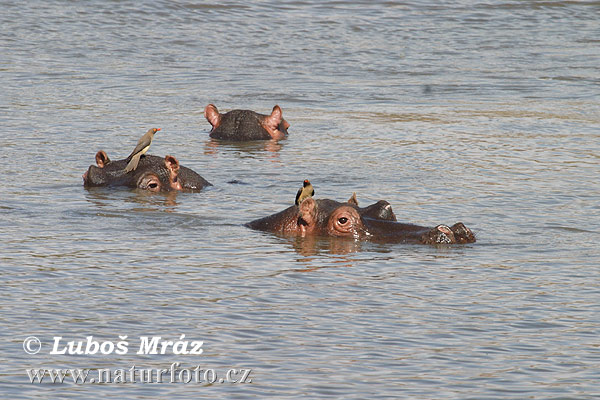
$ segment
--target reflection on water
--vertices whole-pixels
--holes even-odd
[[[301,255],[306,257],[311,256],[315,256],[321,254],[328,254],[343,255],[353,253],[361,250],[361,242],[350,238],[323,237],[313,236],[308,236],[306,237],[289,238],[289,242],[296,252]]]
[[[178,205],[177,201],[178,191],[174,191],[154,193],[146,190],[125,188],[120,187],[116,188],[96,187],[85,188],[87,200],[97,207],[111,206],[115,202],[123,202],[130,205],[138,205],[142,207],[133,208],[132,211],[164,211],[169,212],[173,210],[172,208]]]
[[[204,155],[215,155],[221,149],[226,149],[227,151],[242,157],[252,157],[263,156],[263,152],[268,152],[271,160],[278,157],[277,153],[283,148],[283,144],[285,140],[281,141],[271,140],[262,140],[243,142],[230,142],[212,138],[208,138],[204,146]]]

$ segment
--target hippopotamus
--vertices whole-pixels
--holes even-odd
[[[126,173],[127,159],[111,161],[105,152],[101,150],[96,155],[97,166],[91,165],[83,175],[84,187],[109,186],[120,186],[143,189],[155,192],[163,192],[175,190],[198,191],[211,184],[193,170],[180,165],[177,159],[172,156],[160,157],[152,155],[145,155],[141,157],[136,170]]]
[[[366,207],[359,207],[355,195],[346,202],[340,202],[328,199],[315,199],[309,196],[298,205],[293,205],[282,211],[272,215],[249,222],[245,225],[252,229],[299,236],[316,235],[353,238],[357,240],[369,240],[381,242],[390,242],[436,244],[472,243],[476,241],[474,234],[463,223],[459,222],[451,226],[438,225],[433,228],[398,222],[390,204],[386,201],[382,200]]]
[[[288,134],[287,130],[290,125],[282,116],[282,109],[277,105],[274,106],[270,115],[261,114],[248,110],[233,110],[221,115],[215,105],[210,104],[205,107],[205,117],[212,126],[212,129],[209,136],[212,138],[230,141],[272,140],[280,140],[285,138]]]

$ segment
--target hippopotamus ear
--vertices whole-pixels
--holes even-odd
[[[347,202],[350,204],[354,204],[354,205],[358,206],[358,202],[357,199],[356,194],[354,191],[353,194],[349,199]]]
[[[162,189],[165,190],[183,190],[182,186],[178,178],[178,173],[180,168],[178,160],[174,157],[168,154],[165,158],[165,166],[169,171],[169,186]]]
[[[279,126],[283,121],[282,112],[281,108],[276,104],[273,108],[272,113],[268,116],[267,116],[262,120],[262,124],[265,129],[270,132],[277,130]]]
[[[109,162],[110,164],[110,160],[106,153],[102,150],[101,150],[99,151],[98,151],[95,157],[97,165],[100,168],[104,168]]]
[[[165,165],[168,170],[176,174],[179,170],[179,162],[174,156],[168,155],[165,157]]]
[[[299,206],[299,222],[306,225],[310,227],[315,225],[317,220],[317,215],[318,207],[316,201],[312,197],[308,197],[302,201]]]
[[[212,125],[213,129],[215,129],[220,125],[222,116],[221,115],[218,110],[216,106],[212,104],[208,104],[210,105],[207,105],[204,111],[205,116],[209,123]]]

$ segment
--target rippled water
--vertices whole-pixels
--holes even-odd
[[[599,1],[378,2],[263,1],[204,3],[172,1],[0,2],[0,111],[3,185],[0,193],[1,337],[1,390],[5,398],[189,398],[196,395],[220,398],[409,398],[413,399],[552,398],[595,398],[599,396],[600,330],[599,250],[600,192],[600,45],[598,25]],[[344,240],[291,239],[248,230],[241,224],[286,208],[306,177],[314,183],[317,197],[345,200],[355,191],[361,204],[388,199],[399,220],[426,225],[463,221],[479,238],[474,245],[450,247],[362,243]],[[163,128],[152,145],[151,154],[172,154],[215,185],[202,193],[161,195],[124,190],[83,189],[81,176],[101,148],[113,159],[126,157],[141,134],[153,126]],[[29,384],[26,368],[168,368],[172,362],[224,371],[230,368],[252,368],[251,384]],[[267,113],[278,103],[291,124],[289,138],[281,143],[226,144],[210,141],[202,109],[211,102],[223,110],[242,108]],[[154,335],[176,341],[181,335],[204,342],[202,355],[136,355],[134,345],[126,355],[51,355],[53,336],[79,341],[92,334],[100,342]],[[23,340],[31,335],[41,338],[42,350],[35,356],[23,352]]]

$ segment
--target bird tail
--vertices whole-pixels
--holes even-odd
[[[127,165],[124,170],[126,173],[136,170],[137,167],[140,159],[140,154],[133,156]]]

